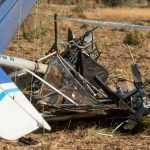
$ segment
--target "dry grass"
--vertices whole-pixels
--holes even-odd
[[[96,8],[92,8],[87,5],[84,6],[84,11],[80,13],[76,13],[73,11],[76,6],[72,5],[59,5],[59,8],[58,5],[46,5],[44,4],[40,6],[40,10],[42,10],[42,13],[48,14],[57,13],[60,15],[71,16],[77,17],[81,15],[82,16],[86,18],[97,19],[107,20],[112,21],[112,20],[117,21],[132,21],[136,19],[139,20],[149,20],[150,16],[150,12],[149,14],[150,8],[103,8],[96,6]]]
[[[89,10],[86,11],[85,9],[84,15],[88,18],[91,18],[107,20],[122,21],[131,21],[136,19],[139,20],[148,20],[150,17],[149,8],[141,8],[143,9],[139,8],[97,8],[91,11]],[[93,12],[94,10],[94,14]]]
[[[105,133],[105,131],[101,130],[101,129],[94,126],[92,127],[85,128],[77,127],[73,130],[66,130],[56,131],[55,133],[51,133],[41,134],[40,133],[36,134],[30,134],[30,138],[31,137],[39,142],[39,144],[34,146],[21,146],[17,141],[11,142],[0,142],[0,149],[3,150],[54,150],[68,150],[72,149],[77,150],[107,150],[105,149],[112,150],[116,149],[123,150],[127,150],[142,149],[149,150],[150,148],[150,141],[149,143],[150,137],[146,135],[148,134],[142,133],[138,134],[133,136],[134,135],[121,135],[117,134],[117,135],[110,136],[99,134],[100,133]],[[146,131],[150,133],[150,131]]]

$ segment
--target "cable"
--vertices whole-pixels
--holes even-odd
[[[17,58],[19,56],[19,52],[20,40],[21,27],[21,23],[22,11],[22,0],[20,0],[19,14],[18,23],[19,26],[18,33],[17,37],[18,35],[17,39],[18,37],[17,42],[18,42],[17,45]],[[16,66],[15,71],[15,84],[17,81],[17,71],[18,73],[17,69],[18,69]],[[14,93],[14,98],[15,96],[15,91]]]

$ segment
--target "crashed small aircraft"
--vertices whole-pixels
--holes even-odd
[[[108,22],[103,22],[62,17],[58,17],[55,14],[54,18],[55,22],[55,40],[54,44],[45,57],[42,58],[36,61],[25,60],[20,58],[12,57],[0,54],[0,63],[1,67],[0,72],[1,77],[0,80],[0,116],[1,120],[0,133],[0,137],[7,140],[15,140],[41,127],[50,130],[50,126],[45,121],[60,121],[91,117],[97,117],[115,112],[121,119],[121,117],[125,118],[124,129],[133,129],[142,115],[147,115],[150,110],[150,102],[146,92],[145,92],[139,69],[137,64],[132,64],[131,69],[134,80],[132,83],[132,88],[122,88],[118,82],[129,82],[125,79],[118,78],[114,88],[105,84],[110,72],[96,61],[100,58],[100,54],[93,36],[93,34],[99,26],[111,26],[150,29],[149,26],[132,25]],[[18,30],[34,4],[36,3],[36,0],[0,0],[0,52],[2,53]],[[97,25],[96,27],[88,31],[83,35],[76,39],[70,28],[68,31],[68,42],[59,41],[57,34],[57,19],[61,19]],[[64,48],[61,54],[59,52],[58,44],[62,44]],[[14,68],[15,72],[10,70]],[[40,115],[37,110],[41,113]]]

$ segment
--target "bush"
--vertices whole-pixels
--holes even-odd
[[[150,31],[148,31],[147,36],[149,39],[150,37]]]
[[[40,27],[38,27],[32,30],[26,31],[24,31],[23,34],[24,39],[29,40],[27,41],[33,42],[34,39],[38,39],[42,38],[46,36],[47,32],[48,29],[46,28]]]
[[[77,3],[75,7],[73,9],[74,12],[78,13],[82,13],[84,11],[85,7],[82,3]]]
[[[146,117],[142,117],[139,121],[140,125],[144,127],[149,127],[150,125],[150,118],[145,116]]]
[[[138,1],[136,0],[103,0],[103,3],[108,6],[115,7],[120,7],[124,6],[131,7]]]
[[[136,30],[126,33],[126,36],[124,40],[124,43],[130,45],[138,45],[142,43],[142,34],[139,33],[138,30]]]
[[[147,3],[149,7],[150,5],[150,0],[147,0]]]

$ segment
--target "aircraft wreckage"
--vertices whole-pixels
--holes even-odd
[[[98,61],[100,54],[93,36],[93,34],[99,26],[106,25],[121,26],[135,28],[141,28],[150,29],[150,27],[146,26],[122,24],[122,25],[114,23],[104,22],[94,22],[97,26],[79,37],[75,37],[70,28],[68,31],[68,38],[67,42],[59,41],[57,34],[57,14],[54,18],[55,22],[55,41],[52,47],[49,51],[46,56],[36,61],[25,60],[20,58],[12,57],[4,55],[0,55],[0,64],[3,69],[0,70],[0,91],[1,89],[0,98],[0,117],[2,121],[0,129],[0,137],[9,140],[13,140],[25,135],[43,126],[45,129],[50,130],[50,126],[45,121],[60,121],[77,119],[82,118],[97,117],[115,114],[119,118],[125,118],[124,129],[133,129],[137,124],[141,116],[149,114],[150,110],[149,92],[145,90],[137,64],[132,64],[131,69],[134,81],[130,81],[133,87],[121,87],[120,82],[130,82],[126,79],[118,78],[113,87],[106,84],[109,74],[106,68],[99,64]],[[0,31],[5,34],[0,36],[0,48],[2,52],[6,47],[27,15],[32,6],[37,1],[33,0],[28,1],[22,0],[23,1],[13,0],[2,0],[0,3],[0,12],[3,12],[4,9],[11,5],[4,13],[0,13]],[[63,46],[63,51],[60,55],[58,48],[60,42]],[[18,14],[19,24],[14,24],[14,19]],[[5,25],[9,23],[13,24],[12,25],[9,32]],[[82,20],[70,18],[70,20],[78,22]],[[83,20],[84,23],[91,23],[91,20]],[[16,68],[14,73],[11,68]],[[63,18],[60,19],[68,20],[69,18]],[[22,14],[17,12],[22,10]],[[31,103],[27,101],[31,99]],[[36,108],[39,112],[39,113],[34,109]]]

